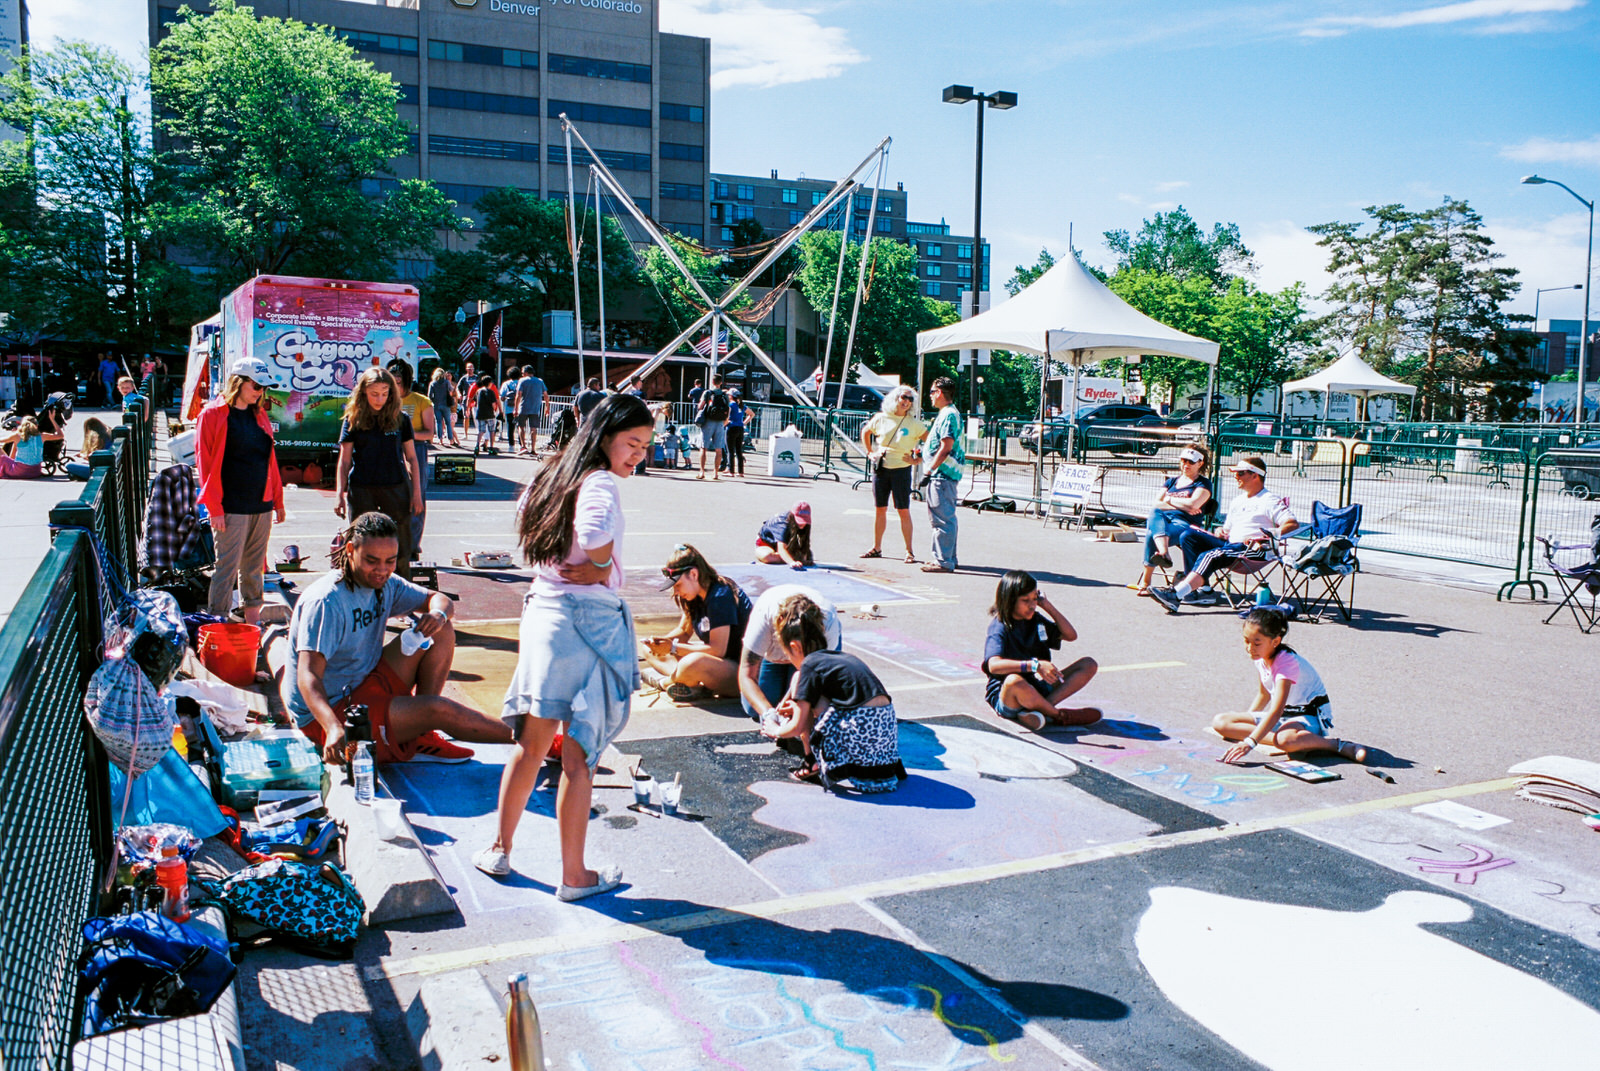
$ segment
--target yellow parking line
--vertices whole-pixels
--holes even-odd
[[[1516,786],[1518,778],[1500,778],[1239,823],[1140,838],[1018,860],[901,877],[787,896],[729,908],[714,908],[636,924],[625,924],[403,959],[366,968],[368,977],[374,980],[410,975],[435,974],[513,959],[597,947],[757,919],[770,919],[849,903],[989,881],[1177,847],[1225,840],[1260,832],[1312,824],[1369,813],[1407,808],[1429,802],[1506,790]]]

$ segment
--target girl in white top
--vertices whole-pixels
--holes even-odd
[[[1331,736],[1332,722],[1331,703],[1319,674],[1309,662],[1283,643],[1288,627],[1286,615],[1275,609],[1257,608],[1248,615],[1243,626],[1244,645],[1259,674],[1258,696],[1247,712],[1217,714],[1212,728],[1229,741],[1239,741],[1225,752],[1220,761],[1237,764],[1259,744],[1267,741],[1287,753],[1331,751],[1358,763],[1366,761],[1366,748]]]
[[[558,898],[571,901],[615,889],[621,881],[620,868],[589,869],[584,860],[594,769],[601,750],[626,724],[629,698],[638,678],[632,619],[616,592],[623,584],[621,553],[624,528],[619,482],[631,475],[651,444],[654,422],[646,405],[635,396],[609,395],[586,418],[564,450],[540,463],[518,507],[518,532],[523,551],[535,574],[522,616],[518,661],[501,716],[511,724],[519,746],[505,766],[499,793],[497,839],[472,860],[477,868],[497,877],[509,874],[513,838],[541,767],[559,730],[565,729],[559,751],[563,774],[555,803],[563,863]]]

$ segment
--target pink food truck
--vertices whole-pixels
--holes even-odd
[[[397,284],[262,275],[249,280],[223,299],[219,315],[196,326],[192,332],[182,411],[185,421],[193,421],[201,408],[221,391],[231,362],[246,354],[264,360],[276,380],[263,401],[274,427],[278,456],[322,459],[335,452],[342,413],[357,376],[366,368],[404,360],[416,375],[419,356],[434,353],[418,336],[419,295],[415,287]]]

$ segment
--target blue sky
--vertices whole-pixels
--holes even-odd
[[[1562,180],[1589,199],[1600,195],[1600,22],[1591,0],[1476,0],[1438,5],[1416,0],[1301,0],[1293,3],[1037,0],[660,0],[662,29],[708,36],[713,40],[712,168],[724,172],[832,177],[852,166],[886,133],[894,138],[886,178],[906,182],[913,219],[948,221],[957,232],[971,233],[974,106],[944,105],[939,90],[950,82],[1018,92],[1019,107],[986,116],[984,230],[992,245],[997,285],[1044,247],[1063,253],[1069,226],[1088,260],[1104,264],[1103,230],[1136,229],[1146,216],[1181,203],[1200,223],[1237,222],[1260,264],[1257,281],[1274,289],[1300,279],[1321,290],[1323,257],[1303,227],[1335,219],[1356,219],[1367,204],[1397,202],[1421,209],[1450,194],[1473,204],[1525,286],[1512,311],[1533,312],[1533,287],[1569,286],[1582,280],[1589,212],[1556,186],[1520,186],[1529,171]],[[33,0],[33,37],[89,36],[136,58],[144,48],[145,6],[125,0]],[[1543,296],[1540,317],[1580,317],[1583,294],[1571,291]]]

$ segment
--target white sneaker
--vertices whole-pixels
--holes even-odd
[[[474,866],[481,871],[492,876],[501,877],[509,875],[511,868],[509,854],[496,847],[491,846],[482,850],[474,856],[472,861]]]

